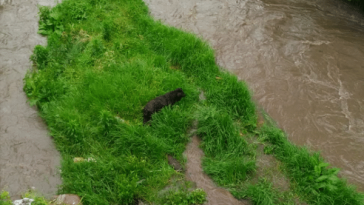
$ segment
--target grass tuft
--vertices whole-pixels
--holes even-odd
[[[230,115],[226,113],[224,109],[219,110],[214,107],[200,107],[197,116],[199,123],[198,134],[202,139],[201,147],[205,151],[206,156],[203,162],[204,171],[211,176],[220,185],[225,185],[225,186],[238,184],[245,180],[248,174],[254,172],[255,168],[255,161],[249,160],[246,156],[253,153],[248,148],[247,143],[241,136],[240,138],[238,126],[234,122]]]

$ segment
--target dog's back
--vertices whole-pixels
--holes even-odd
[[[143,118],[144,116],[143,122],[144,124],[150,120],[151,119],[151,115],[159,111],[164,107],[170,105],[172,105],[181,100],[181,98],[185,97],[185,94],[181,88],[177,88],[176,90],[169,92],[164,95],[159,96],[152,100],[147,103],[143,110]]]

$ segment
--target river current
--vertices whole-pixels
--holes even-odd
[[[340,1],[332,0],[200,0],[144,0],[150,9],[151,15],[169,25],[197,34],[208,42],[216,50],[216,60],[219,65],[235,74],[242,80],[246,81],[252,91],[255,100],[277,123],[287,133],[289,140],[298,145],[305,145],[316,151],[320,151],[323,157],[332,165],[341,169],[341,175],[347,178],[349,182],[357,186],[359,190],[364,191],[364,58],[364,17],[352,7]]]

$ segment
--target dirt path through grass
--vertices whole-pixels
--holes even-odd
[[[200,143],[200,139],[196,136],[193,136],[186,149],[185,154],[187,158],[186,169],[186,178],[187,180],[195,182],[198,188],[202,188],[206,192],[207,198],[207,205],[241,205],[250,204],[247,202],[239,201],[232,196],[229,191],[221,188],[217,187],[211,179],[203,172],[202,163],[202,159],[204,155],[203,151],[199,147]]]

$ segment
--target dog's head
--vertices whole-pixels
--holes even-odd
[[[177,94],[177,97],[181,98],[186,96],[182,89],[181,88],[177,88],[176,90]]]

